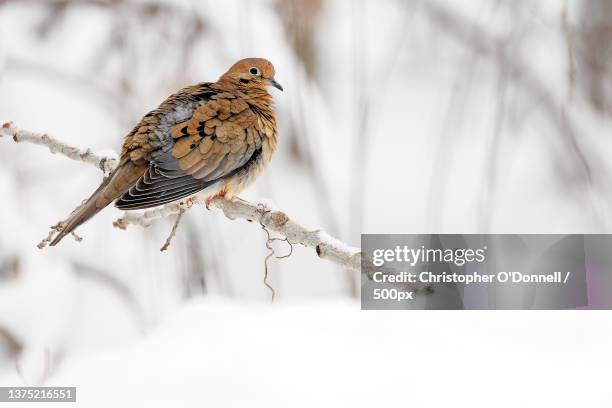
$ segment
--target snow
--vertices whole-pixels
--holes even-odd
[[[541,312],[361,312],[357,303],[346,300],[311,303],[283,302],[267,305],[213,297],[184,304],[167,318],[152,332],[126,346],[113,348],[84,357],[68,359],[47,385],[76,386],[78,407],[240,407],[345,407],[404,406],[537,407],[541,406],[570,407],[580,406],[605,407],[612,395],[607,383],[612,356],[608,349],[612,338],[609,314]],[[13,384],[19,379],[3,377],[0,382]]]
[[[567,54],[559,19],[564,2],[494,2],[490,0],[421,2],[337,0],[324,1],[314,36],[318,77],[308,78],[285,33],[272,1],[163,1],[167,4],[187,8],[187,17],[201,16],[204,29],[186,56],[180,53],[189,24],[183,24],[184,15],[136,19],[127,8],[116,13],[90,6],[71,9],[44,35],[37,34],[50,12],[34,2],[0,2],[0,122],[11,120],[22,129],[45,132],[68,143],[102,153],[119,150],[121,139],[142,115],[158,105],[168,94],[189,83],[214,80],[238,58],[261,55],[273,61],[284,92],[275,92],[280,128],[279,150],[268,169],[242,197],[285,212],[298,223],[327,231],[349,245],[359,246],[358,224],[363,233],[610,233],[612,120],[592,109],[576,87],[573,99],[568,99]],[[266,233],[256,224],[226,219],[220,212],[194,208],[186,214],[168,252],[158,252],[175,219],[120,231],[111,225],[122,213],[109,207],[77,231],[85,239],[80,244],[69,238],[56,248],[39,251],[34,245],[99,185],[103,174],[93,167],[53,155],[41,147],[0,139],[0,327],[14,334],[25,348],[16,363],[0,349],[0,385],[77,385],[79,407],[186,406],[240,407],[483,406],[609,407],[610,314],[588,312],[362,312],[354,301],[346,300],[352,276],[315,256],[312,250],[296,247],[290,258],[269,260],[270,280],[280,301],[268,306],[270,293],[263,283]],[[512,79],[503,88],[500,63],[480,55],[426,15],[427,4],[436,4],[483,28],[484,32],[512,42],[509,56],[522,61],[554,102],[566,108],[578,131],[576,139],[593,171],[587,183],[568,144],[539,99]],[[366,177],[357,181],[364,207],[362,220],[353,219],[350,194],[361,165]],[[20,259],[18,277],[11,279],[1,277],[5,260]],[[366,158],[354,160],[362,122],[366,124]],[[570,21],[576,22],[582,2],[569,1]],[[108,51],[117,37],[126,28],[125,47]],[[504,122],[496,134],[501,95],[505,95]],[[363,24],[357,23],[357,4],[362,6]],[[357,104],[362,97],[369,105],[365,114]]]

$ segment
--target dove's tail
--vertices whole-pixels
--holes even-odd
[[[63,222],[63,227],[56,237],[51,241],[50,246],[55,246],[67,235],[79,226],[88,220],[100,211],[110,203],[110,200],[105,204],[99,200],[103,194],[108,183],[106,180],[94,193]]]
[[[63,222],[63,226],[61,230],[51,242],[49,246],[55,246],[67,235],[71,233],[74,229],[81,225],[122,195],[129,189],[134,180],[137,180],[144,171],[140,166],[136,166],[129,162],[124,165],[117,168],[104,181],[92,195]]]

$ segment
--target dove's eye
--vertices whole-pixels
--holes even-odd
[[[249,70],[249,72],[253,75],[255,75],[259,76],[260,74],[260,70],[256,67],[251,67]]]

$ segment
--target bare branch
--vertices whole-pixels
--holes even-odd
[[[37,245],[38,249],[42,249],[48,246],[48,245],[52,240],[55,234],[62,230],[64,228],[65,224],[61,222],[58,222],[58,223],[50,227],[50,229],[47,236],[40,241]]]
[[[163,245],[160,250],[162,252],[167,250],[170,245],[171,241],[175,235],[183,215],[185,213],[186,209],[181,208],[178,214],[175,222],[173,226],[170,234]]]
[[[90,149],[80,149],[53,138],[44,133],[37,133],[20,129],[14,126],[10,121],[3,124],[0,130],[0,137],[7,136],[12,137],[16,143],[27,142],[48,147],[49,151],[54,154],[58,153],[73,160],[88,163],[93,165],[104,172],[105,176],[109,174],[113,170],[117,163],[117,154],[103,156],[99,156]]]
[[[360,271],[361,255],[359,248],[350,246],[319,229],[311,230],[290,219],[286,213],[271,209],[264,205],[256,205],[238,198],[230,200],[218,197],[211,200],[210,205],[222,210],[226,217],[230,219],[244,219],[250,221],[256,221],[270,230],[278,233],[285,237],[290,244],[298,244],[314,249],[319,257],[330,261],[350,270]],[[109,156],[98,156],[89,149],[83,150],[77,148],[43,134],[22,130],[15,127],[10,123],[5,123],[0,130],[0,136],[11,136],[17,142],[27,142],[47,146],[52,153],[59,153],[71,159],[91,164],[107,173],[113,170],[117,163],[116,154]],[[171,203],[142,212],[126,212],[123,217],[114,222],[114,226],[123,229],[132,224],[147,227],[154,220],[183,212],[196,203],[203,204],[194,198],[177,203]]]
[[[263,282],[266,287],[271,291],[271,302],[273,303],[275,299],[276,293],[275,289],[268,281],[269,273],[268,262],[271,257],[275,257],[276,259],[280,259],[287,258],[292,255],[293,251],[293,245],[289,242],[287,238],[284,239],[272,237],[268,228],[260,221],[260,224],[267,237],[266,243],[265,245],[269,252],[264,261],[264,275]],[[276,256],[275,250],[273,246],[272,246],[275,241],[283,241],[287,242],[290,247],[290,252],[286,255],[280,256]],[[266,212],[261,214],[264,215],[271,210],[261,210]]]
[[[156,219],[163,218],[179,213],[190,208],[197,201],[194,199],[188,199],[184,201],[171,203],[156,207],[152,209],[141,212],[129,211],[124,213],[124,216],[116,220],[113,224],[117,228],[125,230],[128,225],[138,225],[144,227],[150,226],[152,221]]]
[[[314,249],[319,257],[333,262],[354,271],[360,271],[361,254],[359,249],[348,245],[342,242],[319,229],[311,230],[290,219],[285,212],[266,209],[262,211],[261,207],[240,199],[230,201],[222,198],[216,198],[211,201],[212,205],[222,210],[227,218],[253,220],[257,221],[266,227],[286,237],[291,244],[298,244]]]

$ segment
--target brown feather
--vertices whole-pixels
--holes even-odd
[[[247,58],[236,63],[214,83],[203,83],[187,87],[172,95],[156,109],[145,115],[139,124],[126,136],[121,150],[120,165],[100,186],[65,222],[65,227],[50,245],[55,245],[65,236],[112,202],[120,209],[140,209],[159,205],[186,197],[221,181],[221,189],[229,199],[251,183],[268,162],[276,147],[277,139],[276,122],[272,98],[266,89],[271,85],[281,88],[274,80],[274,68],[269,61],[257,58]]]

